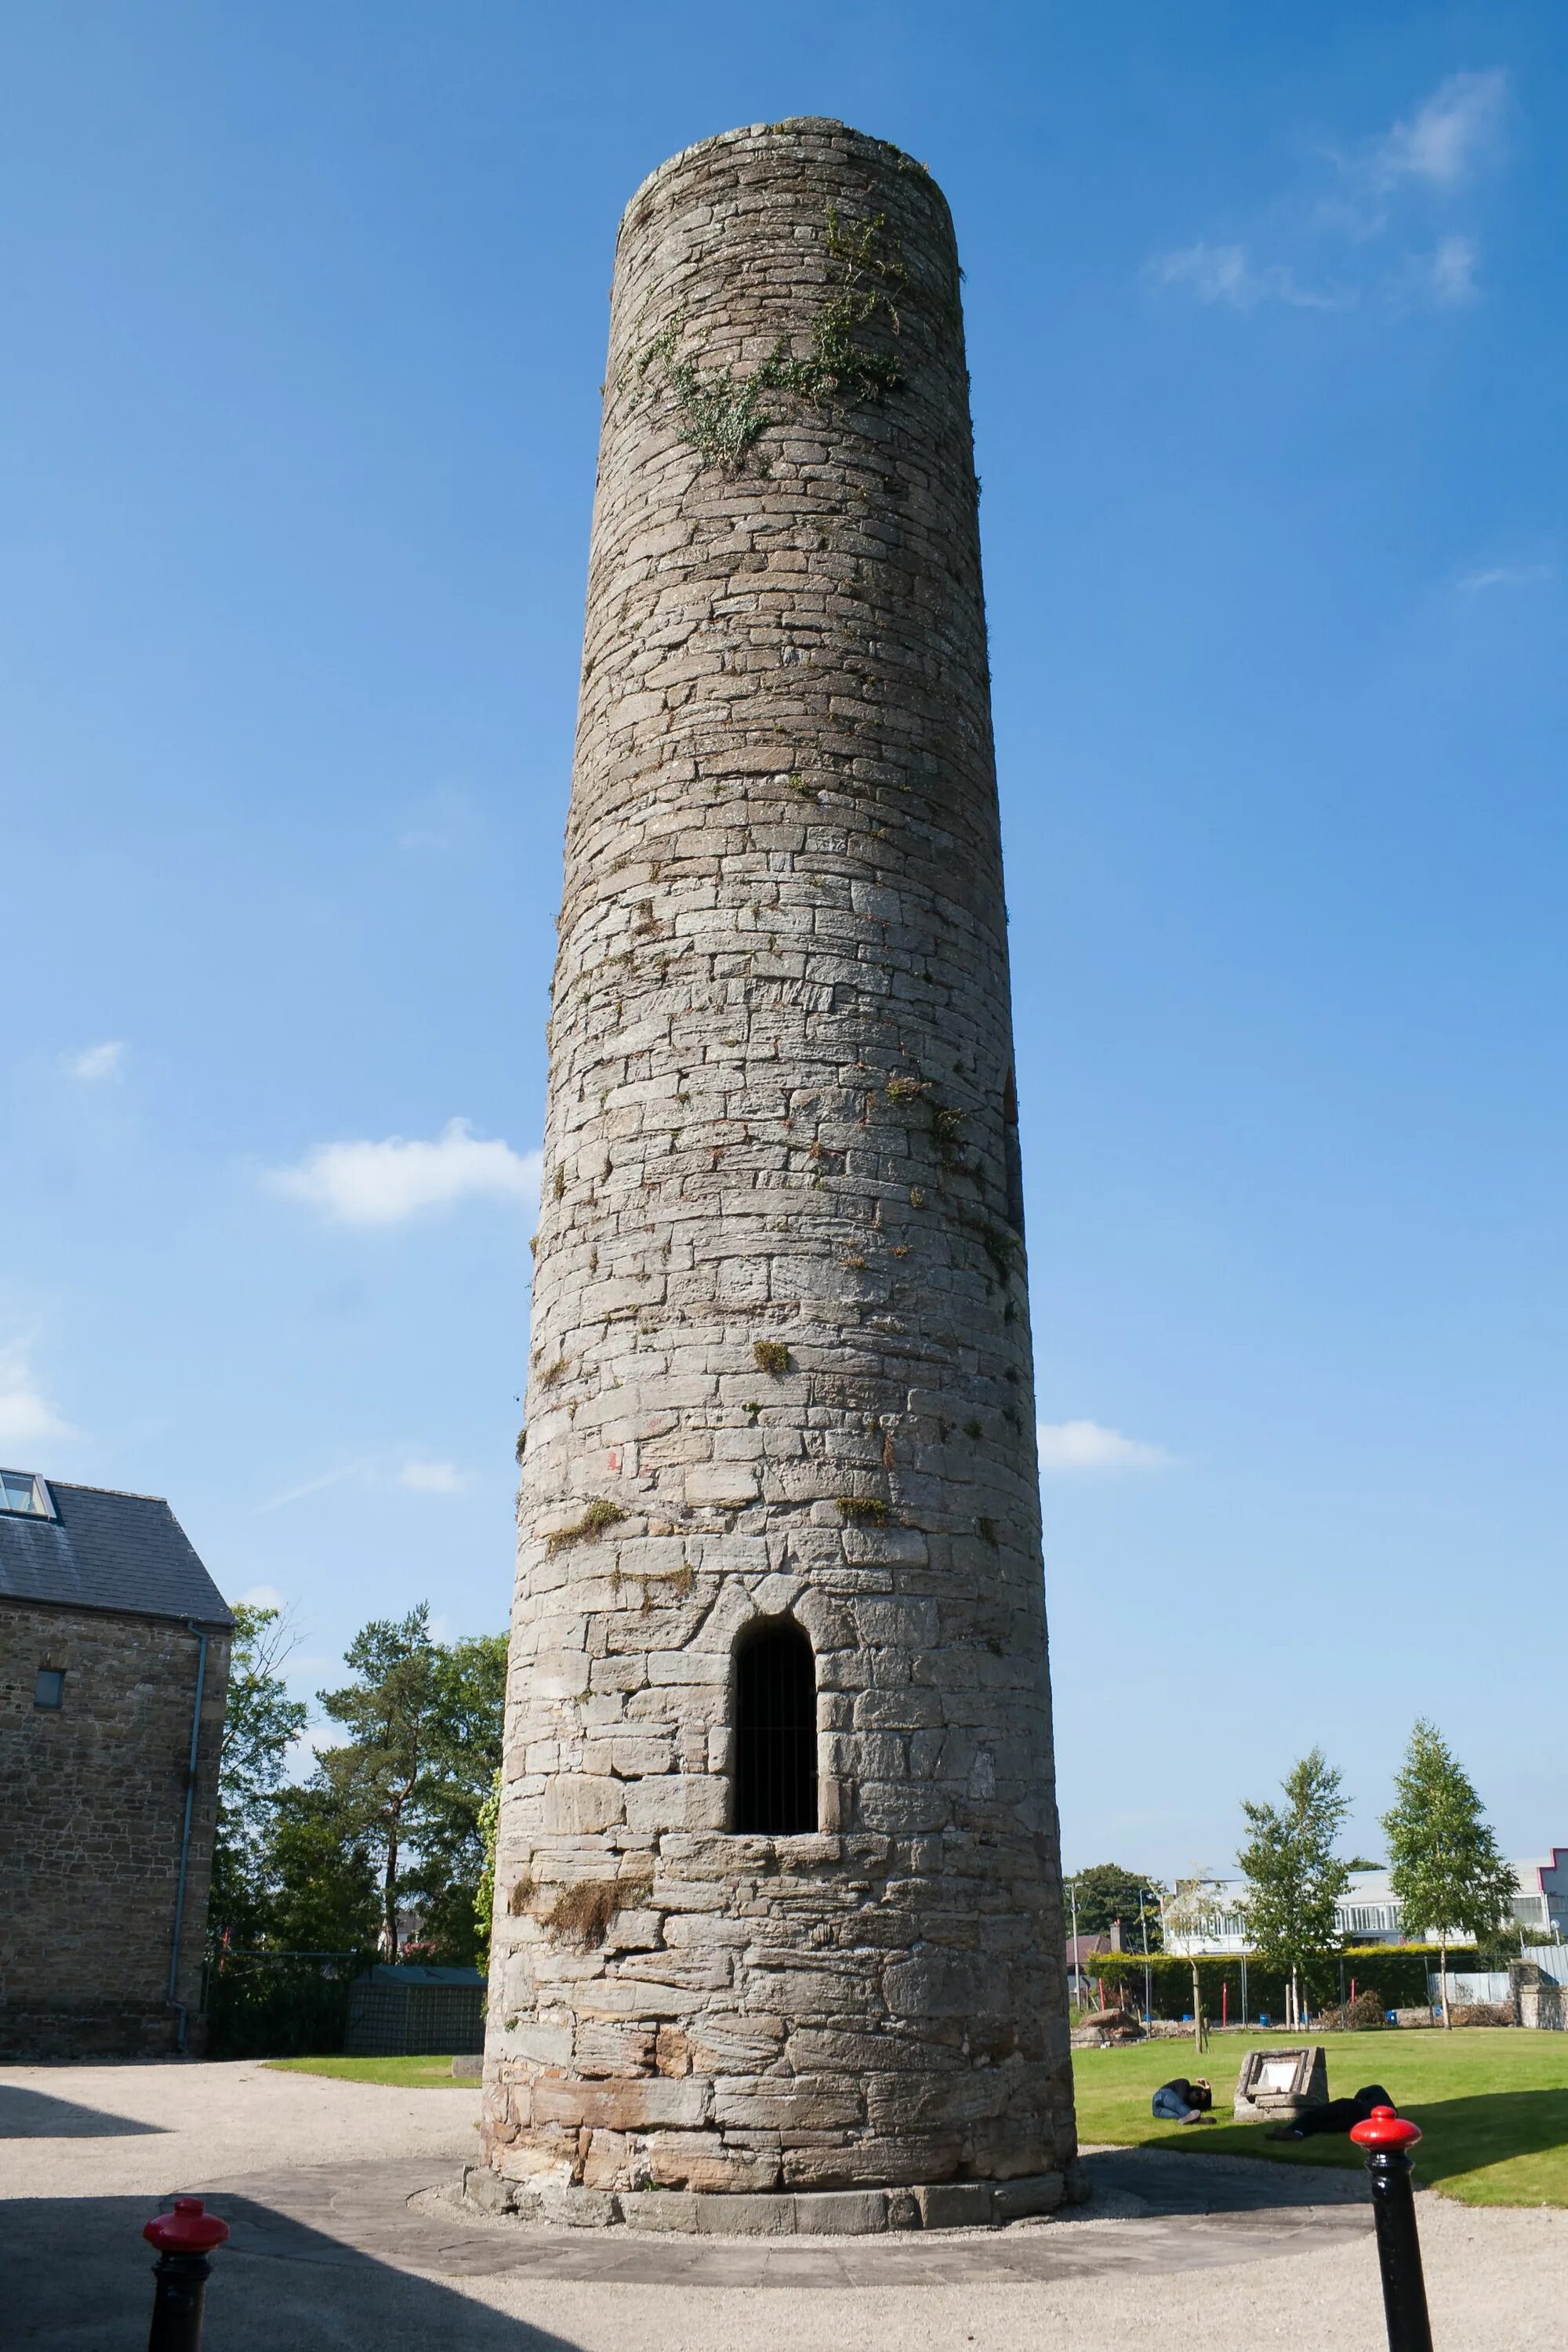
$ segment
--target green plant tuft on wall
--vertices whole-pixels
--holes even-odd
[[[554,1531],[546,1538],[546,1549],[551,1558],[568,1548],[595,1539],[628,1517],[625,1508],[602,1496],[591,1501],[578,1520],[567,1527]]]
[[[880,320],[894,337],[902,329],[896,300],[908,284],[908,271],[899,247],[887,236],[885,214],[847,226],[831,205],[826,215],[826,246],[836,280],[812,321],[810,355],[796,354],[784,336],[753,370],[741,373],[732,363],[702,370],[696,358],[676,356],[687,322],[679,312],[623,372],[616,389],[631,386],[634,409],[656,384],[672,399],[682,419],[679,436],[702,460],[733,475],[742,471],[765,426],[779,420],[770,396],[782,394],[818,402],[836,397],[879,399],[898,387],[902,379],[896,359],[861,341],[863,331]]]
[[[890,1522],[891,1513],[889,1505],[879,1498],[845,1495],[840,1495],[835,1498],[842,1517],[848,1523],[871,1526],[885,1526]]]

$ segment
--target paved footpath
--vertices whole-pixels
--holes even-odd
[[[1219,2352],[1287,2345],[1300,2352],[1382,2352],[1384,2345],[1369,2211],[1357,2177],[1215,2158],[1109,2149],[1088,2158],[1094,2199],[1070,2215],[982,2232],[771,2242],[641,2238],[624,2231],[542,2231],[471,2217],[450,2201],[450,2182],[475,2146],[476,2091],[402,2090],[269,2071],[246,2063],[0,2070],[0,2195],[5,2199],[5,2341],[53,2352],[142,2352],[152,2291],[140,2224],[175,2191],[204,2193],[232,2225],[232,2241],[215,2259],[204,2352],[910,2352],[973,2346],[981,2352],[1141,2352],[1172,2332]],[[1473,2210],[1423,2197],[1420,2210],[1437,2352],[1524,2352],[1568,2347],[1568,2213]]]

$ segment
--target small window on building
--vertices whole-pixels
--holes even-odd
[[[30,1474],[9,1470],[0,1470],[0,1510],[52,1518],[53,1514],[47,1488],[42,1479]]]
[[[815,1657],[808,1634],[792,1620],[776,1620],[754,1627],[743,1635],[735,1658],[735,1771],[732,1829],[738,1833],[791,1835],[815,1832],[817,1827],[816,1718]]]
[[[57,1710],[63,1706],[65,1671],[59,1669],[43,1668],[37,1671],[35,1686],[35,1706],[41,1709]]]

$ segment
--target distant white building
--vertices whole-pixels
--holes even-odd
[[[1511,1907],[1527,1942],[1568,1941],[1568,1849],[1553,1847],[1545,1858],[1535,1857],[1511,1864],[1518,1890]],[[1402,1939],[1400,1907],[1385,1872],[1356,1872],[1336,1907],[1336,1931],[1350,1944],[1396,1943]],[[1246,1928],[1247,1885],[1243,1879],[1217,1882],[1213,1908],[1193,1933],[1184,1935],[1165,1930],[1164,1949],[1183,1956],[1237,1954],[1249,1947]]]

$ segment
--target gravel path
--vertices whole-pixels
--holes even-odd
[[[174,2189],[204,2191],[234,2225],[234,2240],[215,2261],[205,2351],[211,2352],[910,2352],[973,2346],[981,2352],[1142,2352],[1175,2330],[1215,2352],[1289,2345],[1300,2352],[1384,2352],[1384,2339],[1369,2217],[1352,2179],[1231,2160],[1113,2150],[1089,2158],[1096,2200],[1069,2218],[994,2232],[844,2242],[639,2242],[631,2232],[530,2232],[456,2214],[438,2191],[473,2147],[476,2091],[399,2091],[237,2064],[0,2070],[0,2194],[6,2198],[11,2340],[48,2352],[142,2352],[150,2295],[140,2224]],[[1476,2210],[1423,2197],[1419,2215],[1438,2352],[1524,2352],[1568,2347],[1568,2214]]]

